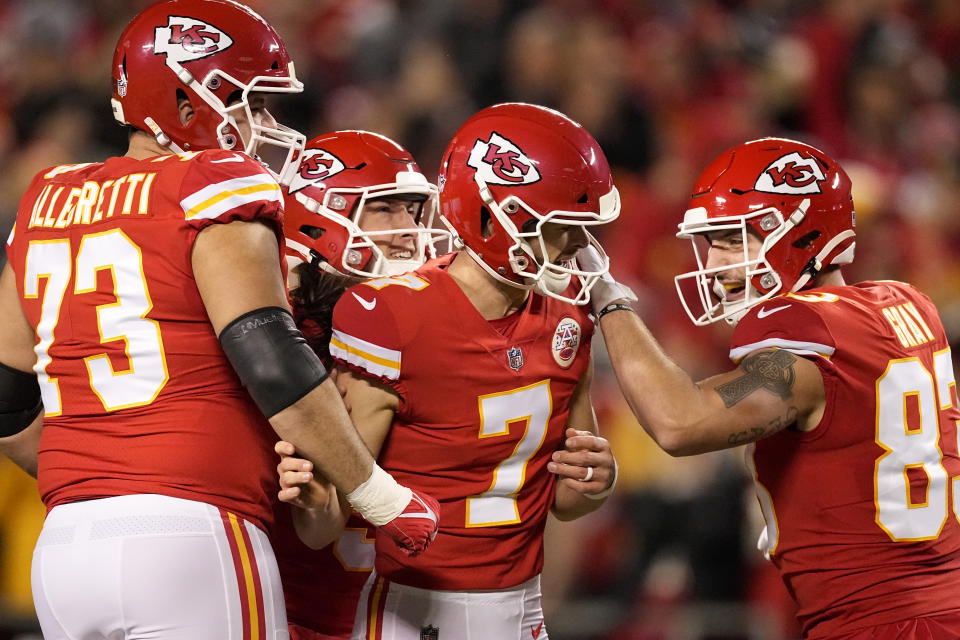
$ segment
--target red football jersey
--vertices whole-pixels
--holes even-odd
[[[448,255],[406,275],[371,280],[349,289],[335,307],[331,354],[340,361],[391,386],[400,397],[399,408],[378,460],[400,483],[429,493],[440,502],[440,532],[426,553],[410,559],[388,538],[378,532],[376,543],[376,571],[386,579],[415,587],[440,590],[493,589],[512,587],[540,573],[543,562],[542,534],[554,497],[554,476],[545,470],[552,453],[562,446],[572,393],[589,365],[593,325],[585,309],[533,294],[520,312],[492,322],[483,319],[445,270],[453,257]]]
[[[290,505],[278,503],[274,531],[271,537],[280,572],[289,623],[316,632],[310,638],[350,638],[359,594],[373,567],[375,528],[355,513],[348,520],[345,530],[335,542],[319,550],[310,549],[299,540],[293,525]]]
[[[39,489],[48,509],[65,502],[119,495],[154,493],[207,502],[263,525],[270,520],[276,481],[273,430],[240,384],[213,331],[192,275],[191,250],[198,232],[211,224],[242,220],[263,220],[279,234],[283,200],[278,185],[261,165],[243,154],[214,150],[140,160],[117,156],[102,163],[55,167],[37,174],[23,198],[7,250],[27,318],[37,332],[37,371],[46,413],[39,454]]]
[[[821,369],[827,402],[823,420],[811,433],[784,430],[749,447],[747,459],[755,474],[757,492],[767,524],[759,544],[775,564],[798,605],[804,637],[821,638],[869,626],[960,610],[955,594],[960,593],[960,504],[954,490],[960,476],[957,433],[958,410],[951,354],[938,313],[929,299],[911,286],[896,282],[866,282],[850,286],[826,287],[775,298],[749,311],[733,334],[730,357],[736,362],[758,348],[777,347],[810,359]]]

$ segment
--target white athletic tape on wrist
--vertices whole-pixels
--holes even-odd
[[[374,463],[370,477],[353,491],[346,496],[347,501],[369,522],[375,526],[381,526],[396,518],[407,506],[412,498],[412,491],[407,487],[398,484],[392,476]]]
[[[618,477],[618,467],[615,457],[614,459],[614,475],[613,480],[608,488],[600,492],[591,494],[582,494],[586,497],[593,500],[600,500],[605,498],[612,493],[616,485]]]

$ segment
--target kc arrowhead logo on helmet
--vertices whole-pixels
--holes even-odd
[[[341,172],[346,168],[342,160],[328,151],[321,149],[307,149],[302,155],[297,172],[290,181],[289,192],[293,193],[315,184]]]
[[[825,180],[824,171],[814,158],[804,157],[799,152],[793,152],[779,158],[765,168],[758,178],[754,187],[755,190],[764,192],[797,195],[821,193],[820,182]]]
[[[225,32],[203,21],[188,17],[176,16],[169,16],[167,27],[156,27],[154,49],[155,54],[164,54],[176,62],[185,62],[202,58],[221,52],[233,45],[233,40]]]
[[[539,181],[541,177],[532,160],[515,144],[496,132],[491,132],[488,140],[476,140],[466,164],[476,170],[479,178],[488,184],[510,185],[531,184]]]

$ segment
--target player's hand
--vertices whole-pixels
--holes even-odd
[[[602,493],[612,486],[616,478],[615,460],[608,441],[604,438],[587,431],[567,427],[564,449],[554,452],[547,466],[548,471],[557,475],[559,481],[578,493],[586,495]]]
[[[378,527],[388,536],[409,556],[416,556],[423,552],[435,538],[438,530],[439,508],[438,502],[428,494],[412,490],[412,497],[406,508],[396,518]]]
[[[275,451],[281,458],[277,468],[280,490],[278,494],[279,500],[304,509],[312,509],[325,505],[328,498],[329,489],[326,484],[316,479],[313,472],[313,463],[308,460],[297,457],[294,445],[285,441],[280,441],[275,444]]]
[[[607,270],[596,282],[590,291],[590,302],[594,315],[607,306],[616,302],[628,304],[638,300],[636,294],[628,287],[616,281]],[[584,271],[599,271],[603,269],[604,261],[596,247],[591,244],[577,251],[576,260],[578,264]]]

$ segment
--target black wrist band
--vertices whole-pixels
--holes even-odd
[[[621,303],[611,303],[600,310],[596,313],[596,317],[598,321],[605,315],[612,312],[620,310],[630,311],[633,312],[634,310],[631,306]]]

